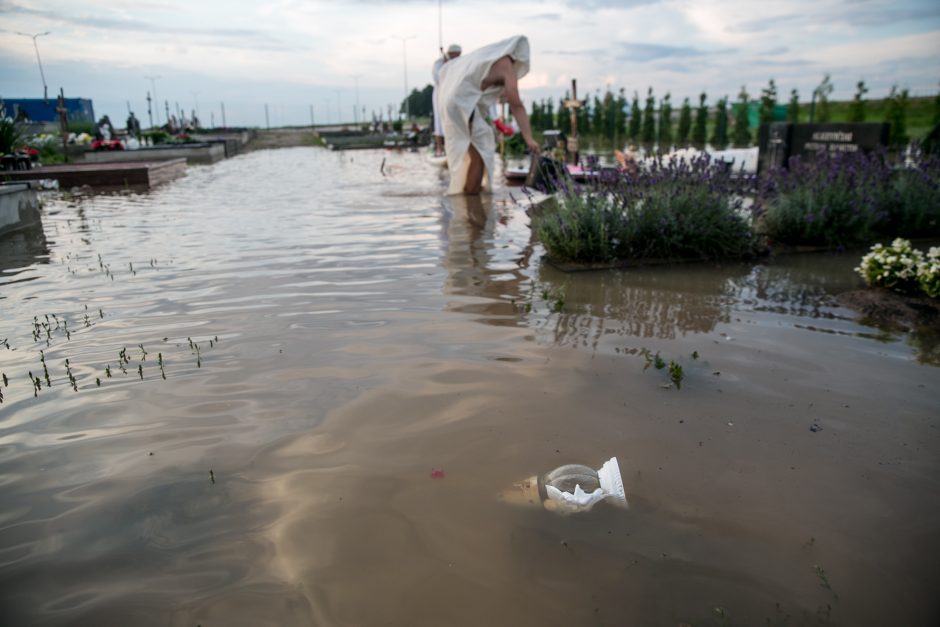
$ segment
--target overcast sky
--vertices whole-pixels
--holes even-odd
[[[264,103],[268,103],[271,125],[309,123],[311,104],[317,123],[352,118],[356,96],[368,112],[402,101],[405,79],[402,37],[406,37],[408,89],[426,86],[439,44],[461,43],[465,51],[521,32],[531,41],[532,71],[522,83],[524,99],[562,96],[573,77],[578,79],[579,91],[624,87],[629,95],[652,86],[659,97],[669,90],[675,103],[706,90],[710,102],[723,95],[736,96],[742,84],[754,95],[774,77],[783,101],[794,87],[806,98],[826,73],[831,73],[836,98],[850,98],[860,78],[872,88],[869,97],[882,97],[895,82],[916,95],[934,95],[940,90],[940,0],[791,0],[783,2],[742,0],[549,0],[537,2],[444,0],[440,14],[438,0],[258,0],[0,0],[0,97],[42,97],[42,83],[31,39],[15,33],[52,33],[37,39],[50,95],[63,87],[67,96],[93,98],[96,114],[124,120],[127,100],[146,125],[146,95],[154,75],[158,98],[189,110],[197,106],[203,121],[221,123],[220,102],[225,102],[228,125],[265,125]]]

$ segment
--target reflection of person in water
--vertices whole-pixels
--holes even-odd
[[[500,236],[503,211],[497,206],[501,201],[488,195],[457,195],[442,199],[442,213],[443,263],[448,273],[445,293],[474,296],[492,299],[487,305],[473,304],[473,310],[478,313],[482,311],[491,316],[516,316],[516,311],[511,301],[520,301],[524,298],[522,285],[530,279],[525,272],[533,248],[529,244],[520,252],[517,247],[503,248],[495,242]]]
[[[440,99],[446,153],[451,179],[448,194],[475,194],[491,187],[496,142],[493,129],[486,120],[488,110],[502,95],[509,104],[512,114],[529,149],[535,153],[539,151],[539,145],[533,138],[527,113],[518,93],[518,80],[527,74],[529,69],[529,45],[526,36],[516,36],[477,50],[446,63],[441,70]]]

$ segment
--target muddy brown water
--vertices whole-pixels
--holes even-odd
[[[40,230],[3,244],[0,284],[0,370],[10,378],[0,410],[0,603],[3,625],[930,625],[940,618],[936,556],[940,547],[940,369],[929,363],[936,348],[915,337],[860,325],[834,295],[857,286],[856,255],[799,255],[758,264],[696,265],[564,274],[543,263],[523,209],[503,189],[479,202],[441,198],[446,180],[419,155],[300,148],[257,152],[207,167],[191,168],[186,178],[148,194],[49,198]],[[498,502],[495,493],[517,479],[571,462],[597,466],[614,454],[620,460],[631,508],[564,517]],[[642,357],[644,348],[684,366],[680,391]],[[43,380],[35,398],[27,371]],[[44,385],[42,349],[53,387]]]

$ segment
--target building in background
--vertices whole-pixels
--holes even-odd
[[[4,115],[16,119],[21,119],[25,116],[28,121],[37,122],[55,122],[59,119],[56,111],[57,103],[57,98],[39,99],[1,98],[0,103],[5,109]],[[85,122],[94,123],[95,119],[92,100],[80,98],[65,98],[65,106],[68,112],[68,119],[72,122]]]

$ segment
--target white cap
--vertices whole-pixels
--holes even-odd
[[[626,509],[628,505],[618,462],[616,457],[612,457],[597,471],[601,488],[607,497],[613,505]]]
[[[455,53],[461,53],[462,51],[462,47],[457,44],[452,44],[447,48],[447,52],[448,54]]]

